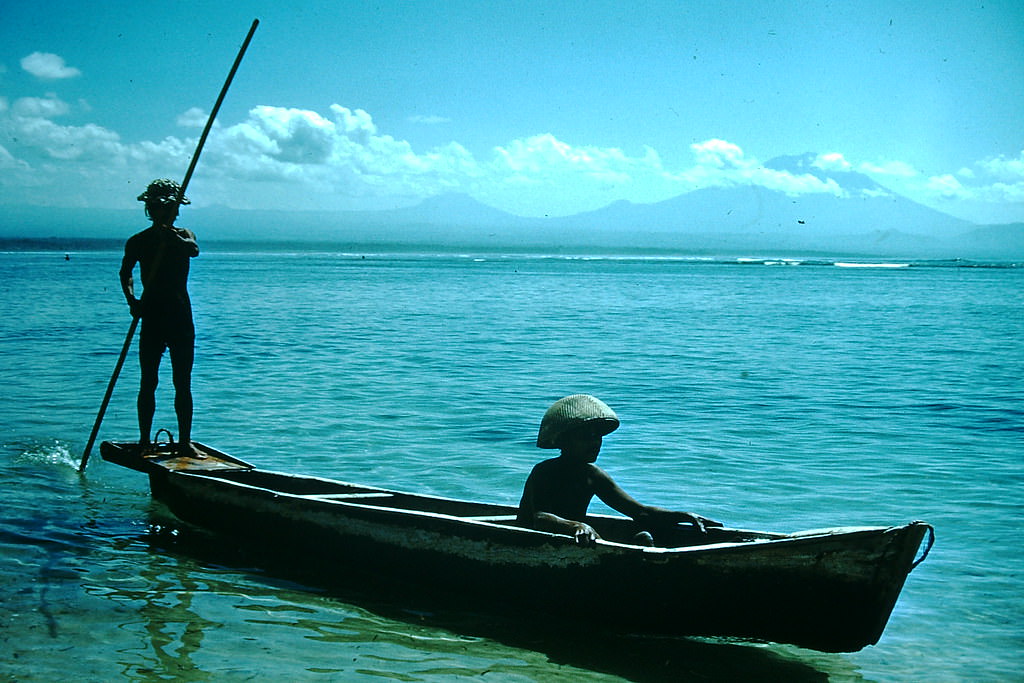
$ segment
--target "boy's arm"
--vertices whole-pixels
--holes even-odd
[[[648,515],[653,508],[643,505],[630,496],[603,470],[595,465],[591,465],[590,475],[592,488],[597,496],[607,505],[617,511],[632,518]]]
[[[592,475],[595,492],[604,503],[621,513],[636,520],[649,520],[664,523],[686,522],[692,524],[703,532],[705,526],[723,526],[720,522],[714,521],[692,513],[675,511],[640,503],[627,494],[609,475],[594,465]]]

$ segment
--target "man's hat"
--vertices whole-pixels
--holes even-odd
[[[179,201],[178,196],[181,190],[180,184],[173,180],[164,178],[153,180],[144,192],[138,196],[138,200],[149,204],[153,203],[165,205],[172,203],[186,204],[190,204],[190,200],[182,195]]]

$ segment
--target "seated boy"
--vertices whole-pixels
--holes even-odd
[[[541,462],[534,467],[526,482],[517,517],[518,524],[530,528],[574,536],[578,544],[589,545],[600,537],[594,529],[585,522],[589,503],[595,494],[608,506],[638,522],[641,528],[683,522],[691,523],[703,532],[705,526],[723,526],[716,522],[691,513],[672,511],[639,503],[622,490],[608,474],[594,464],[599,454],[603,436],[615,430],[620,425],[617,416],[605,403],[590,395],[578,394],[560,399],[547,410],[541,423],[537,444],[541,448],[561,448],[560,456]],[[643,545],[654,545],[650,532],[645,531],[638,534],[633,542]]]

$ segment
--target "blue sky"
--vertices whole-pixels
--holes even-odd
[[[447,191],[465,193],[498,208],[524,215],[561,215],[594,209],[614,201],[653,202],[711,185],[759,183],[793,194],[838,191],[834,183],[764,169],[776,156],[815,153],[821,169],[858,171],[915,200],[978,223],[1024,221],[1024,9],[1019,1],[949,2],[532,2],[245,2],[42,2],[0,5],[0,205],[131,208],[140,188],[153,177],[182,177],[204,122],[252,19],[261,22],[188,190],[194,204],[263,209],[356,209],[404,206]]]

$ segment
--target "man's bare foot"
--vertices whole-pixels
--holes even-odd
[[[189,457],[195,459],[205,459],[207,456],[201,451],[191,442],[191,441],[178,444],[178,451],[179,457]]]

